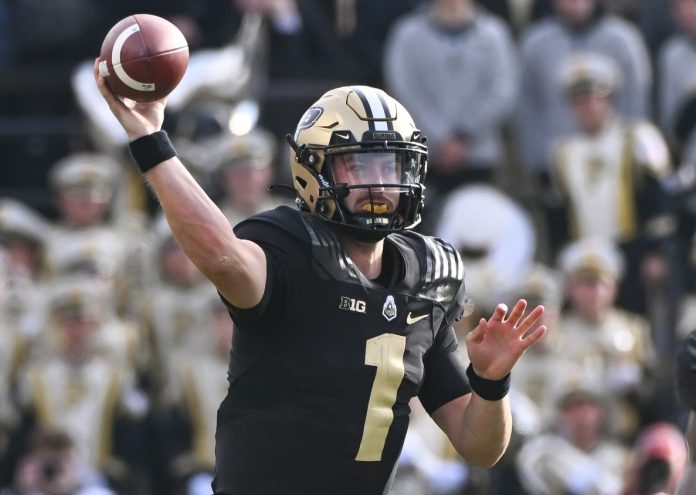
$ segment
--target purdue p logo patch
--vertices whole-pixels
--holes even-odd
[[[396,318],[397,314],[397,310],[395,302],[393,296],[389,295],[386,299],[383,308],[383,315],[387,321],[391,321]]]

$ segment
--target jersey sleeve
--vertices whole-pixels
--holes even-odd
[[[463,317],[472,313],[473,309],[473,304],[466,289],[466,284],[464,280],[461,280],[459,287],[447,310],[445,318],[442,325],[446,327],[451,327]],[[439,328],[440,332],[446,331],[446,328]]]
[[[264,246],[259,243],[264,251],[266,258],[267,279],[262,299],[256,306],[249,308],[240,308],[233,305],[220,294],[221,299],[227,308],[237,328],[241,330],[252,328],[258,329],[269,328],[271,322],[269,317],[285,306],[287,287],[287,271],[282,268],[286,266],[278,252],[270,246]]]
[[[418,396],[426,411],[431,414],[440,407],[448,402],[471,392],[465,371],[466,367],[462,358],[453,327],[448,326],[437,333],[433,344],[424,357],[424,378],[419,391]]]
[[[235,233],[239,238],[253,241],[262,248],[266,256],[267,279],[262,299],[257,305],[251,308],[239,308],[222,298],[237,328],[242,331],[248,330],[259,331],[267,330],[278,324],[278,320],[283,318],[291,296],[290,292],[293,280],[302,280],[303,257],[302,250],[296,239],[283,228],[279,228],[274,222],[261,218],[244,221],[235,227]]]

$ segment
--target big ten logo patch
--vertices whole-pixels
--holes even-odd
[[[339,309],[364,314],[366,313],[366,302],[361,300],[356,299],[342,296],[339,303]]]

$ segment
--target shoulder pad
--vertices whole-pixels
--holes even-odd
[[[332,229],[314,215],[298,211],[286,206],[281,206],[275,209],[253,216],[237,225],[235,232],[242,238],[275,246],[287,253],[288,248],[294,249],[298,248],[304,253],[311,254],[323,274],[338,280],[354,282],[361,282],[361,277],[358,270],[345,252]],[[278,238],[278,231],[284,235],[283,239]]]
[[[280,206],[272,210],[266,211],[248,218],[244,220],[234,227],[235,233],[241,237],[246,239],[263,241],[267,238],[262,234],[274,230],[280,230],[284,232],[289,236],[301,241],[307,240],[307,234],[300,217],[300,212],[289,207],[285,206]]]
[[[415,252],[421,266],[420,275],[420,288],[418,292],[423,296],[440,302],[451,301],[459,293],[464,281],[464,265],[460,255],[452,245],[436,237],[425,236],[411,231],[407,231],[402,233],[391,236],[394,241],[402,246],[406,245]],[[466,298],[464,293],[461,298]]]

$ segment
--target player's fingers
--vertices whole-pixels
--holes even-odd
[[[476,342],[480,340],[483,336],[486,323],[486,320],[483,318],[481,318],[477,326],[471,331],[466,334],[467,341],[472,342]]]
[[[107,103],[112,109],[121,107],[126,108],[125,104],[117,97],[113,93],[106,83],[105,79],[101,75],[99,71],[99,61],[98,57],[95,61],[93,68],[93,72],[96,84],[101,94]]]
[[[95,81],[102,95],[104,95],[104,89],[109,90],[108,93],[112,93],[111,92],[105,82],[104,78],[101,74],[99,68],[100,59],[96,58],[93,67],[93,73]]]
[[[112,112],[118,119],[120,115],[131,110],[126,103],[114,94],[108,86],[103,78],[97,79],[97,85],[100,92],[105,101]]]
[[[524,334],[536,324],[544,313],[545,309],[542,305],[538,305],[518,324],[517,328],[518,332]]]
[[[541,325],[521,340],[524,349],[526,350],[539,340],[545,333],[547,329],[546,325]]]
[[[167,105],[168,95],[160,99],[152,102],[137,102],[133,101],[133,109],[137,112],[143,115],[148,115],[152,112],[164,111],[164,107]]]
[[[506,321],[511,323],[516,327],[522,317],[527,306],[527,302],[523,299],[519,299],[512,309]]]
[[[490,321],[496,321],[501,322],[504,318],[508,310],[508,306],[502,303],[501,303],[496,306],[496,307],[490,319]]]
[[[166,101],[167,103],[168,96],[166,96],[161,99],[153,102],[134,102],[134,108],[141,112],[146,112],[150,110],[153,106],[157,105],[166,106]]]

